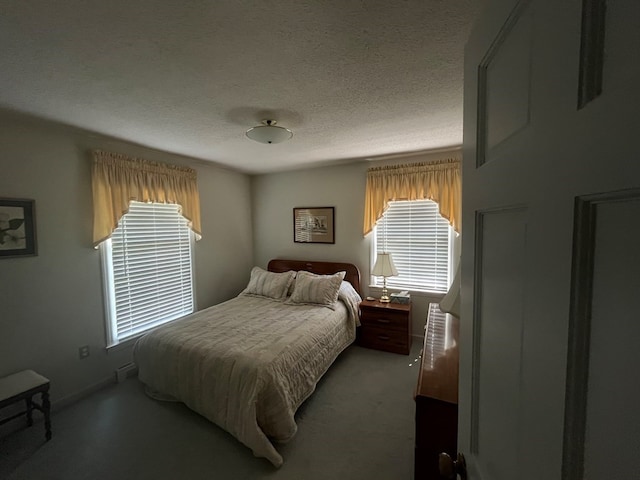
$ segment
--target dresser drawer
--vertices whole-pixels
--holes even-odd
[[[410,349],[409,334],[408,330],[393,330],[383,327],[372,326],[363,324],[361,328],[360,337],[360,344],[365,347],[377,349],[397,353],[408,354]]]
[[[372,310],[362,309],[360,318],[362,326],[376,326],[383,327],[390,330],[401,330],[405,332],[408,330],[408,316],[406,312],[388,311],[381,309]]]

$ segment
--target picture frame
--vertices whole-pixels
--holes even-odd
[[[294,243],[316,243],[335,244],[335,211],[334,207],[294,207],[293,212]]]
[[[0,198],[0,258],[28,256],[33,256],[37,255],[37,251],[35,221],[35,200],[21,199]]]

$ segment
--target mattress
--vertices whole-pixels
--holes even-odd
[[[224,429],[252,450],[254,455],[268,459],[275,466],[282,466],[283,460],[273,443],[286,442],[295,435],[297,428],[294,417],[297,408],[313,392],[318,381],[339,354],[354,341],[357,319],[357,300],[342,297],[333,308],[315,305],[288,305],[278,300],[242,294],[235,298],[161,327],[140,338],[134,346],[134,360],[139,370],[139,378],[153,395],[176,399]]]

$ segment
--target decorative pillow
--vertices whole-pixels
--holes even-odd
[[[295,287],[290,297],[285,303],[292,304],[317,304],[327,306],[332,308],[338,299],[338,295],[341,284],[346,272],[342,271],[332,275],[318,275],[304,271],[299,271],[296,276]]]
[[[286,297],[289,287],[297,272],[291,271],[280,273],[270,272],[256,266],[251,271],[251,275],[249,283],[247,287],[243,292],[244,294],[261,296],[276,299],[282,299]]]
[[[359,306],[362,301],[362,299],[359,294],[349,282],[343,280],[339,290],[338,299],[343,302],[346,306],[350,316],[355,322],[356,326],[360,326],[359,311]]]
[[[288,289],[287,296],[288,296],[292,295],[295,288],[295,282],[297,274],[297,271],[296,274],[293,279]]]

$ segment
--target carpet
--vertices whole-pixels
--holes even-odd
[[[411,355],[405,356],[352,346],[343,352],[318,384],[315,392],[299,409],[296,415],[298,432],[291,442],[276,447],[284,458],[284,465],[278,470],[264,459],[254,457],[251,451],[227,433],[180,403],[158,402],[145,395],[143,385],[135,378],[108,387],[53,414],[53,439],[44,443],[40,421],[31,428],[22,428],[8,432],[0,431],[0,477],[8,480],[145,479],[254,479],[299,480],[354,479],[409,480],[413,478],[414,411],[413,392],[417,379],[421,341],[414,340]]]

